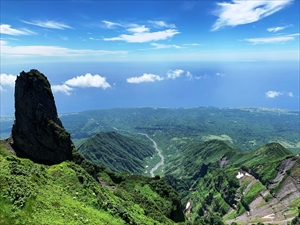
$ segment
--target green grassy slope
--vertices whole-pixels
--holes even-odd
[[[114,171],[121,172],[127,172],[137,174],[143,174],[145,167],[145,159],[154,155],[155,151],[150,142],[150,144],[141,139],[136,139],[124,136],[114,132],[101,132],[96,135],[88,139],[78,147],[78,151],[87,159],[95,164],[105,166],[109,168]]]
[[[55,165],[48,166],[35,163],[28,159],[17,158],[6,151],[3,145],[0,145],[0,224],[10,225],[13,224],[35,224],[39,225],[48,224],[113,224],[117,225],[122,224],[174,224],[175,222],[184,221],[178,194],[162,180],[157,177],[152,179],[140,176],[134,176],[127,174],[120,174],[114,173],[103,167],[96,166],[91,164],[81,157],[78,153],[74,152],[74,162],[68,161]]]

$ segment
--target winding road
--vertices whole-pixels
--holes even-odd
[[[159,149],[158,150],[157,143],[155,141],[146,134],[142,133],[138,133],[145,136],[154,143],[153,144],[153,145],[156,150],[157,151],[160,158],[161,158],[160,162],[157,163],[150,171],[151,177],[154,177],[155,176],[154,173],[158,168],[164,164],[164,157]]]

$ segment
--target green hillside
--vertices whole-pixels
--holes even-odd
[[[16,157],[7,151],[1,142],[0,149],[0,224],[10,225],[13,224],[22,224],[26,225],[31,224],[43,225],[50,224],[68,224],[72,225],[77,224],[134,224],[138,225],[143,224],[173,224],[176,222],[184,221],[178,194],[159,177],[153,178],[148,178],[137,175],[133,176],[126,173],[120,174],[114,173],[103,167],[95,166],[84,159],[76,152],[73,153],[74,161],[66,161],[59,164],[49,166],[35,163],[28,159],[23,159]]]
[[[279,216],[280,212],[284,218],[297,213],[297,208],[300,204],[292,204],[292,201],[299,201],[300,197],[300,191],[297,179],[300,179],[300,160],[284,147],[277,143],[271,143],[255,150],[244,153],[239,152],[220,140],[213,140],[202,143],[181,143],[176,146],[180,151],[185,152],[183,156],[173,160],[166,169],[165,175],[165,180],[180,193],[184,204],[192,204],[192,210],[186,209],[186,214],[191,220],[200,222],[204,224],[223,224],[222,220],[229,220],[244,215],[248,210],[258,214],[252,217],[254,222],[263,222],[259,218],[258,208],[263,205],[274,204],[276,198],[280,202],[289,197],[289,201],[283,204],[292,205],[287,208],[283,208],[277,209]],[[290,187],[285,191],[285,186],[293,185],[297,193],[291,197],[293,192]],[[259,200],[261,205],[253,207],[254,200],[258,201]],[[237,178],[239,173],[243,173],[243,177]],[[294,181],[291,180],[291,174],[294,174]],[[260,200],[259,196],[264,196]]]
[[[143,174],[146,163],[145,165],[145,159],[151,157],[155,153],[155,149],[152,147],[151,143],[148,143],[147,140],[139,139],[132,138],[121,135],[115,132],[101,132],[96,135],[88,139],[84,142],[78,147],[78,151],[87,159],[95,164],[104,166],[109,168],[114,171],[121,172],[127,172],[137,174]]]

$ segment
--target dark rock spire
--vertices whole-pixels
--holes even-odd
[[[18,156],[29,158],[34,161],[42,163],[51,164],[59,163],[65,160],[72,159],[72,151],[74,146],[70,138],[70,134],[66,132],[57,114],[55,103],[50,84],[45,76],[37,70],[32,69],[27,73],[23,71],[16,79],[15,90],[15,121],[12,130],[12,136],[13,142],[12,146]]]

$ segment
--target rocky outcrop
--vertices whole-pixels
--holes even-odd
[[[31,70],[27,73],[23,71],[17,77],[15,87],[15,121],[12,130],[12,146],[18,156],[29,158],[34,161],[47,164],[55,164],[72,158],[72,152],[74,146],[70,138],[70,134],[66,132],[57,114],[55,103],[50,84],[45,76],[37,70]]]

